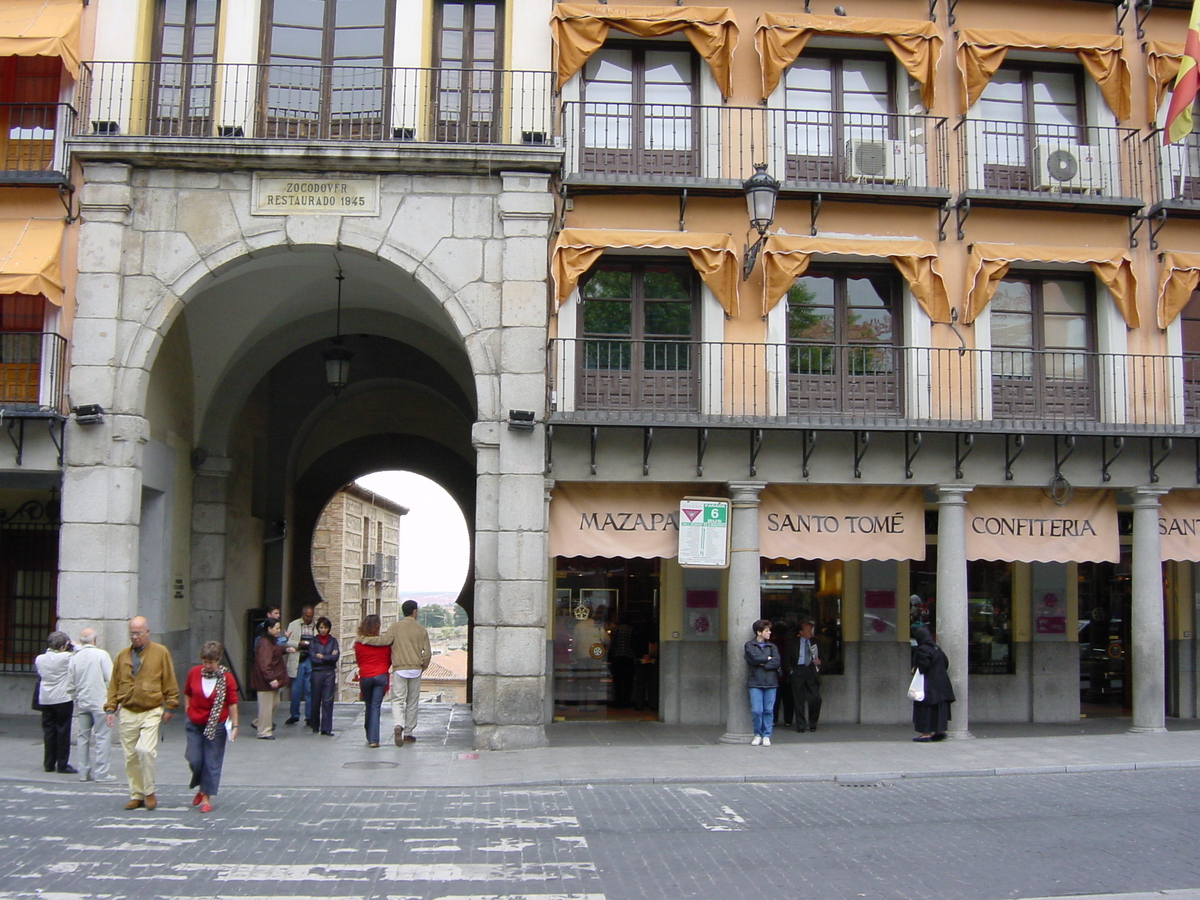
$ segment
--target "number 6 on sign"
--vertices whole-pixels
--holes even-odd
[[[683,567],[704,568],[727,568],[729,556],[729,515],[730,501],[722,498],[687,497],[680,502],[678,563]]]

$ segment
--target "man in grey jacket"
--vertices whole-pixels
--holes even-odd
[[[113,663],[110,655],[96,644],[96,631],[89,627],[80,631],[78,648],[70,660],[68,671],[68,690],[74,702],[74,717],[76,733],[76,761],[80,781],[113,782],[117,780],[109,771],[110,745],[110,728],[107,723],[104,708]]]

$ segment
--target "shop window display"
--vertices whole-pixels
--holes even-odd
[[[970,560],[967,565],[968,615],[968,670],[970,674],[1013,674],[1015,670],[1012,649],[1012,563],[1006,561]],[[910,571],[910,628],[925,625],[937,636],[937,617],[936,576],[937,568],[936,545],[928,545],[926,560],[913,562]]]
[[[822,675],[838,675],[844,672],[841,612],[844,562],[795,559],[762,560],[760,616],[773,622],[772,639],[785,654],[797,637],[800,623],[807,618],[815,623],[814,636],[820,650]]]

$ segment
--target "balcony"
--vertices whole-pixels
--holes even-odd
[[[58,334],[35,332],[1,332],[0,337],[0,409],[4,416],[31,416],[66,413],[65,393],[66,381],[66,339]]]
[[[1200,433],[1200,358],[1072,352],[950,349],[877,345],[774,344],[586,339],[552,339],[549,348],[551,422],[640,426],[662,424],[767,428],[919,430],[1167,435]]]
[[[1188,218],[1200,217],[1200,135],[1190,134],[1177,143],[1163,146],[1163,131],[1155,128],[1145,140],[1147,155],[1156,162],[1151,207],[1153,212]]]
[[[837,199],[939,205],[950,197],[945,134],[947,121],[940,117],[689,105],[580,102],[563,103],[563,132],[567,147],[566,180],[569,184],[624,185],[649,190],[674,187],[701,187],[741,192],[741,182],[753,172],[755,163],[766,161],[770,172],[782,179],[785,193],[837,195]]]
[[[268,142],[305,145],[305,152],[327,151],[329,143],[343,148],[382,145],[393,155],[397,147],[412,146],[414,157],[426,152],[429,145],[548,148],[554,144],[552,73],[535,71],[261,65],[94,62],[86,65],[80,79],[77,139],[128,142],[132,139],[163,139],[193,147],[219,143],[227,153],[231,143]]]
[[[74,129],[75,111],[68,103],[0,103],[0,185],[58,185],[67,183],[69,170],[65,138]]]
[[[962,197],[973,205],[1019,208],[1035,204],[1049,208],[1130,215],[1141,209],[1142,159],[1135,130],[1125,128],[1057,125],[986,120],[965,120],[955,126],[964,190]]]

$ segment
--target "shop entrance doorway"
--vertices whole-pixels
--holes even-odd
[[[1119,562],[1078,563],[1078,594],[1079,600],[1078,633],[1080,664],[1081,715],[1086,717],[1130,715],[1132,707],[1131,682],[1132,663],[1130,634],[1131,618],[1131,549],[1127,546],[1122,548]]]
[[[553,683],[554,715],[557,720],[654,720],[658,718],[659,672],[658,668],[660,560],[654,559],[558,558],[556,562],[553,620]]]

